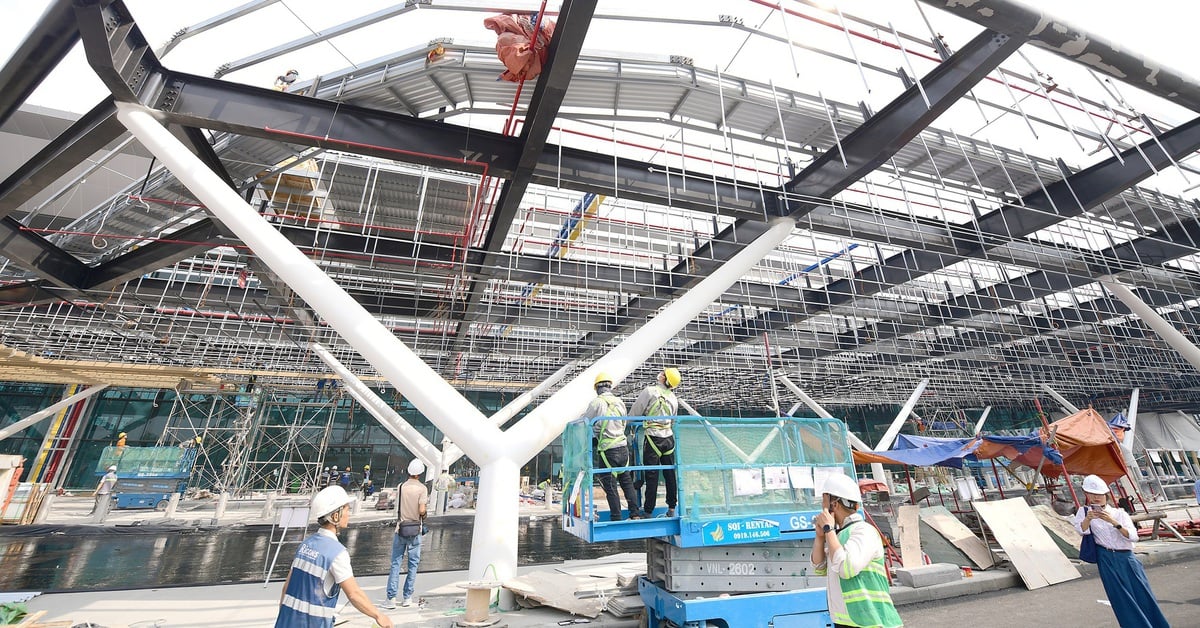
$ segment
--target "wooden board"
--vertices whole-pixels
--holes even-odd
[[[1028,589],[1032,590],[1058,583],[1080,578],[1079,572],[1055,544],[1023,498],[1012,498],[1004,500],[984,502],[980,501],[973,502],[973,506],[989,527]]]
[[[1046,505],[1035,505],[1031,509],[1042,525],[1049,532],[1052,539],[1063,553],[1069,558],[1078,558],[1078,551],[1082,536],[1075,528],[1071,519],[1058,514],[1050,507]]]
[[[933,506],[920,508],[920,518],[940,535],[965,554],[978,569],[987,569],[995,566],[995,560],[988,546],[972,531],[943,506]]]
[[[962,566],[972,566],[973,562],[967,555],[922,520],[920,521],[922,550],[932,563],[944,563]],[[984,568],[976,566],[976,570],[982,571]]]
[[[902,567],[913,568],[923,565],[921,549],[919,522],[919,507],[914,505],[901,505],[898,509],[898,516],[896,529],[900,550]]]

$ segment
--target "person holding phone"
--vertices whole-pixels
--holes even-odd
[[[890,596],[883,544],[879,532],[858,513],[861,495],[858,485],[852,477],[841,474],[828,477],[821,488],[823,509],[813,520],[816,535],[811,556],[816,575],[826,577],[828,608],[836,628],[896,628],[903,625]]]
[[[1141,564],[1132,552],[1133,544],[1138,538],[1137,530],[1128,513],[1119,508],[1108,505],[1109,488],[1106,482],[1095,474],[1084,477],[1082,485],[1086,501],[1074,518],[1074,526],[1082,535],[1093,535],[1098,551],[1097,565],[1108,600],[1121,628],[1168,628],[1169,624],[1158,605]]]

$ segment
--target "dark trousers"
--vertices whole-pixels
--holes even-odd
[[[628,471],[619,472],[615,475],[611,472],[599,471],[599,479],[606,496],[612,521],[620,521],[622,517],[620,495],[617,490],[618,483],[629,508],[631,515],[638,512],[637,498],[633,485],[632,473]],[[618,468],[628,466],[629,462],[629,448],[623,445],[605,450],[598,453],[599,463],[595,468]]]
[[[643,466],[675,465],[675,440],[673,436],[657,437],[646,435],[643,451]],[[659,470],[647,469],[645,473],[645,513],[650,514],[655,510],[659,478]],[[668,508],[673,509],[677,506],[677,481],[675,468],[661,470],[662,475],[665,481],[666,496],[665,500]],[[669,452],[664,454],[660,456],[658,452]],[[650,440],[653,439],[653,447]]]

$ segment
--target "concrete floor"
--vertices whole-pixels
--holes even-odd
[[[968,616],[973,626],[1007,628],[1044,623],[1049,616],[1057,626],[1106,626],[1115,623],[1107,606],[1096,602],[1104,595],[1093,565],[1081,565],[1082,579],[1027,592],[1015,575],[1003,569],[975,573],[972,578],[921,589],[893,586],[892,594],[908,626],[956,625]],[[88,621],[109,628],[128,628],[210,626],[244,627],[271,625],[277,612],[281,583],[246,584],[100,592],[49,594],[37,597],[27,604],[31,610],[49,610],[46,620]],[[1196,558],[1200,557],[1200,542],[1145,541],[1137,549],[1173,626],[1200,626],[1200,600],[1196,593]],[[463,590],[456,585],[466,580],[466,572],[419,573],[417,584],[420,605],[388,612],[397,626],[448,628],[461,618],[465,601]],[[555,609],[541,608],[498,613],[501,623],[514,628],[553,625],[571,616]],[[358,579],[373,601],[382,599],[387,577],[371,576]],[[365,627],[373,623],[348,606],[338,626]],[[636,621],[622,620],[603,613],[588,624],[607,627],[636,625]],[[594,561],[569,561],[568,567],[629,561],[630,554]],[[1081,621],[1065,621],[1058,613],[1069,607]],[[553,571],[553,565],[522,568],[519,572]],[[1015,619],[1013,613],[1023,613],[1030,621]],[[957,614],[943,613],[942,608],[958,608]]]

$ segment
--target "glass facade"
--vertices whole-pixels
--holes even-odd
[[[109,388],[95,395],[86,413],[61,485],[70,489],[91,489],[96,481],[95,469],[105,447],[114,444],[120,432],[127,432],[127,446],[173,445],[201,434],[204,440],[198,465],[206,469],[192,477],[197,488],[219,489],[222,481],[240,481],[240,487],[251,490],[299,487],[295,479],[309,476],[315,468],[335,465],[360,474],[368,464],[377,488],[400,483],[412,455],[361,406],[335,388],[288,388],[261,388],[254,391],[213,395],[184,393],[179,399],[175,390]],[[7,426],[63,398],[66,386],[46,384],[0,383],[0,427]],[[21,455],[26,458],[25,482],[53,418],[48,419],[0,443],[0,453]],[[444,434],[395,391],[374,391],[433,444],[440,447]],[[534,479],[556,473],[562,446],[556,441],[524,465],[521,474]],[[487,416],[511,402],[515,394],[471,390],[465,396]],[[478,468],[465,456],[453,465],[450,472],[461,480],[477,480]],[[245,432],[244,446],[239,450],[235,441],[240,428]]]

